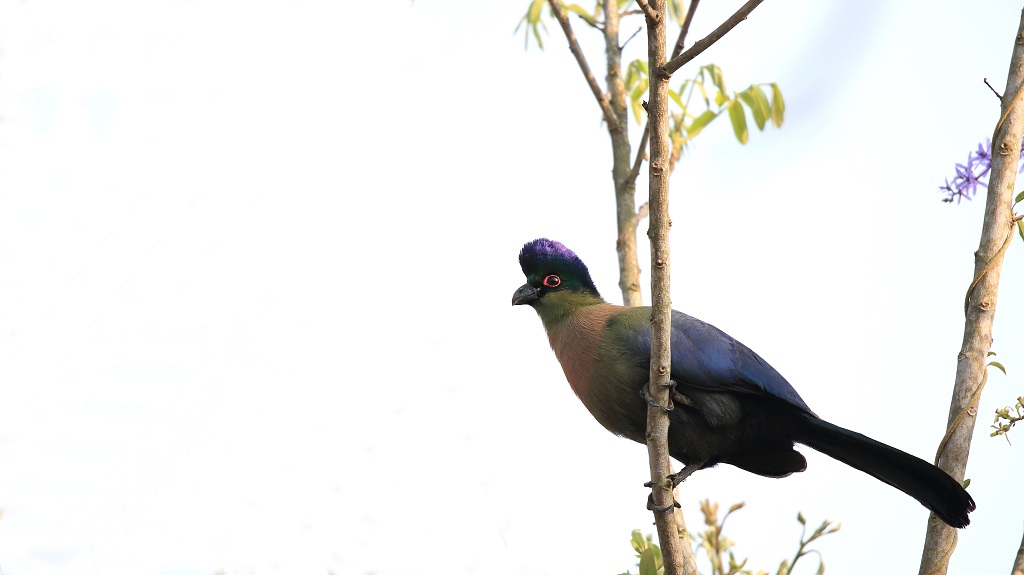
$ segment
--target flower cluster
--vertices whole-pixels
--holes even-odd
[[[955,170],[956,174],[951,182],[947,177],[944,185],[938,189],[947,195],[942,202],[951,202],[955,200],[959,204],[962,199],[970,200],[976,193],[979,186],[987,186],[987,182],[983,180],[990,172],[992,156],[990,139],[986,139],[985,143],[979,144],[977,150],[969,153],[966,164],[956,164]],[[1022,149],[1019,160],[1024,160],[1024,145]],[[1018,173],[1024,172],[1024,165],[1022,165]]]

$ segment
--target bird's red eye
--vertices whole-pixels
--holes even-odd
[[[550,274],[543,279],[542,284],[546,287],[550,288],[554,288],[559,286],[561,282],[560,278],[556,275]]]

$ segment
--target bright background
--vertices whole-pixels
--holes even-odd
[[[584,258],[607,298],[618,301],[609,145],[595,104],[553,21],[542,53],[512,33],[528,2],[384,3],[0,0],[0,566],[3,575],[332,573],[364,575],[616,573],[635,568],[629,530],[654,530],[645,503],[646,451],[601,429],[571,394],[532,310],[508,305],[522,280],[516,257],[521,244],[540,235],[562,240]],[[984,202],[944,205],[936,188],[993,128],[1000,108],[982,78],[1002,90],[1021,6],[1001,0],[974,4],[768,0],[733,33],[676,75],[679,81],[705,62],[718,63],[733,88],[777,80],[787,100],[786,125],[737,145],[724,119],[696,140],[672,181],[673,305],[723,328],[773,362],[820,415],[930,460],[944,429]],[[915,573],[928,513],[918,503],[881,483],[807,449],[809,471],[783,480],[763,479],[726,466],[696,474],[682,489],[690,528],[701,528],[698,499],[749,503],[726,527],[750,565],[772,571],[796,549],[798,509],[815,525],[826,517],[843,523],[842,531],[818,543],[830,573]],[[968,475],[978,507],[952,561],[952,573],[1008,573],[1024,527],[1021,442],[988,437],[992,411],[1024,393],[1024,246],[1016,239],[1006,258],[993,346],[1010,377],[994,371],[985,391]],[[702,37],[740,4],[710,1],[699,8],[690,39]],[[577,33],[596,49],[596,36],[577,21]],[[628,46],[635,56],[645,51],[642,33]]]

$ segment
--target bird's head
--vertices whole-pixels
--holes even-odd
[[[528,304],[535,307],[546,295],[559,293],[566,294],[583,294],[600,300],[600,296],[583,261],[573,252],[561,243],[544,238],[540,238],[527,243],[523,247],[519,256],[520,264],[528,282],[517,289],[512,298],[512,305]]]

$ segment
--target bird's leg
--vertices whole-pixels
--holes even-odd
[[[673,489],[674,489],[696,471],[700,469],[707,461],[699,461],[701,462],[690,463],[686,464],[683,469],[676,473],[668,475],[667,478],[671,480]]]
[[[648,391],[648,385],[644,385],[640,390],[640,394],[651,407],[658,407],[666,411],[673,411],[675,407],[673,401],[691,407],[696,407],[695,402],[691,399],[677,390],[675,380],[670,380],[662,386],[670,388],[670,395],[667,407],[663,406],[655,401]],[[701,467],[705,462],[699,463],[686,465],[678,474],[671,474],[666,477],[672,482],[670,483],[673,490],[690,475]],[[677,501],[673,500],[672,504],[664,506],[655,505],[653,493],[648,496],[647,509],[656,512],[666,512],[681,506]],[[644,487],[653,487],[653,482],[646,482]]]
[[[678,403],[691,407],[696,407],[696,403],[694,401],[677,390],[673,388],[671,392],[671,396],[672,400]],[[670,382],[674,385],[676,382]]]

